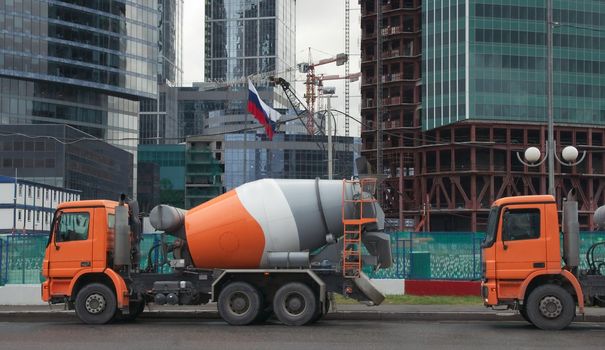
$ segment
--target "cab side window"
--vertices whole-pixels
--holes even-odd
[[[520,240],[535,239],[540,237],[540,211],[537,209],[511,209],[504,212],[503,231],[502,239],[505,241],[513,241]]]
[[[63,213],[60,218],[56,238],[56,242],[61,242],[85,240],[88,238],[89,224],[89,213]]]

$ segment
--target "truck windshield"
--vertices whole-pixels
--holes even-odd
[[[498,207],[492,207],[489,214],[487,228],[485,238],[482,244],[482,248],[490,247],[494,244],[496,236],[497,227],[498,219],[500,208]]]

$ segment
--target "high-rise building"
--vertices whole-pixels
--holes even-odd
[[[108,143],[95,139],[90,135],[68,125],[62,124],[24,124],[22,125],[2,125],[0,132],[3,136],[0,137],[0,175],[16,177],[49,186],[73,189],[80,191],[82,199],[102,199],[117,200],[121,194],[133,194],[133,154]]]
[[[0,124],[45,124],[52,123],[67,124],[128,151],[136,157],[139,124],[138,119],[140,98],[157,98],[158,9],[156,0],[122,1],[101,0],[95,1],[72,0],[68,1],[0,1],[0,46],[3,50],[0,54]]]
[[[295,33],[296,27],[296,0],[206,0],[205,15],[205,82],[240,82],[241,89],[246,89],[245,78],[257,74],[267,73],[280,76],[289,81],[293,81],[294,77],[296,45]],[[275,94],[267,102],[275,108],[288,108],[288,103],[284,95],[277,88],[268,86],[266,82],[258,81],[257,90],[269,89]]]
[[[271,141],[264,135],[235,133],[225,135],[195,136],[187,138],[186,176],[186,207],[191,208],[245,183],[263,178],[302,179],[328,178],[328,166],[325,148],[327,141],[325,136],[285,134],[277,133]],[[334,157],[333,163],[334,179],[349,178],[355,174],[354,160],[359,154],[359,138],[347,137],[333,137]]]
[[[361,88],[362,102],[361,111],[362,119],[361,134],[363,142],[362,155],[369,160],[373,172],[383,174],[382,191],[378,193],[385,211],[389,216],[403,220],[399,207],[416,204],[414,200],[417,189],[414,182],[415,156],[417,141],[420,134],[421,100],[421,0],[369,0],[361,2],[361,67],[362,75]]]
[[[429,221],[431,230],[481,230],[485,228],[488,209],[494,199],[509,195],[544,194],[547,190],[547,164],[536,167],[526,167],[516,157],[531,145],[545,151],[547,136],[547,44],[546,1],[460,0],[456,1],[372,0],[362,2],[362,29],[373,28],[380,22],[379,37],[362,39],[362,78],[378,77],[377,90],[362,90],[364,107],[379,113],[378,125],[370,112],[364,113],[364,121],[371,129],[362,133],[365,145],[364,154],[386,177],[385,183],[398,184],[399,195],[385,195],[390,201],[390,216],[398,218],[401,228],[413,228]],[[591,212],[605,201],[605,181],[599,177],[605,167],[603,154],[591,150],[605,146],[605,110],[602,103],[605,80],[602,58],[605,54],[605,7],[600,1],[554,1],[553,65],[554,69],[554,110],[556,153],[570,144],[588,152],[583,162],[573,168],[555,162],[556,191],[558,201],[573,187],[579,191],[580,225],[586,229],[592,228]],[[405,126],[423,129],[421,133],[407,135],[389,127],[388,113],[395,95],[389,87],[393,65],[409,65],[406,58],[392,59],[389,54],[395,7],[405,8],[407,3],[409,10],[420,14],[421,26],[415,27],[423,48],[414,55],[422,61],[421,80],[413,96],[421,95],[420,123]],[[378,56],[367,47],[382,48]],[[402,100],[395,104],[402,107],[406,102]]]
[[[142,99],[140,104],[139,125],[140,144],[174,144],[179,142],[182,130],[179,126],[177,111],[177,87],[182,85],[183,69],[183,0],[157,0],[157,4],[160,15],[158,24],[158,69],[157,74],[158,94],[156,98],[148,99]]]

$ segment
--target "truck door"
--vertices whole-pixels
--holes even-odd
[[[531,273],[536,270],[545,268],[546,260],[546,248],[543,218],[545,207],[541,204],[529,206],[525,205],[511,205],[502,211],[500,236],[496,244],[496,271],[497,279],[501,281],[511,280],[511,293],[515,289],[513,280],[520,281],[524,279]],[[499,289],[504,292],[503,288]]]
[[[74,276],[81,270],[91,268],[93,247],[92,243],[93,229],[92,225],[93,209],[67,209],[62,211],[56,225],[50,248],[49,271],[49,277],[54,278],[70,278]]]

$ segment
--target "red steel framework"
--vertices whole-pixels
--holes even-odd
[[[517,152],[523,152],[528,146],[536,146],[545,152],[546,124],[520,124],[471,120],[423,132],[421,128],[421,0],[360,0],[362,37],[361,43],[362,153],[380,180],[378,184],[380,201],[387,217],[397,219],[401,230],[464,231],[481,231],[485,229],[489,207],[494,200],[502,196],[542,194],[547,193],[547,170],[544,164],[538,167],[528,167],[517,161]],[[573,168],[556,164],[556,189],[558,201],[573,187],[578,190],[578,195],[581,229],[594,229],[591,213],[605,201],[605,127],[588,125],[554,126],[558,152],[567,145],[573,145],[588,152],[583,162]]]

